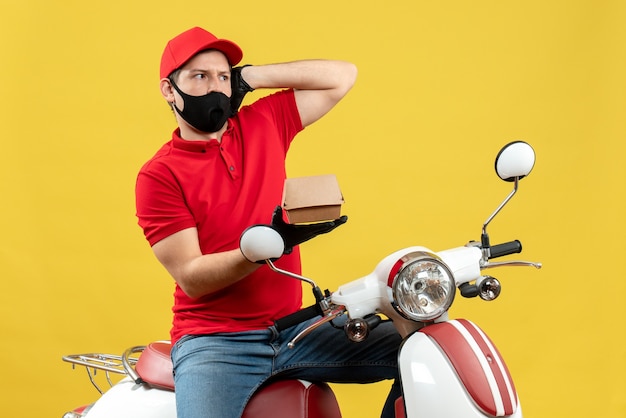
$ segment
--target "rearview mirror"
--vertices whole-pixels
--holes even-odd
[[[508,144],[501,149],[496,158],[495,163],[495,169],[499,177],[503,180],[511,182],[517,178],[518,180],[528,175],[533,169],[535,162],[535,153],[532,147],[527,143],[523,141],[516,141]]]

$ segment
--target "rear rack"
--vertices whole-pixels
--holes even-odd
[[[99,393],[103,394],[104,392],[96,382],[95,379],[98,370],[103,370],[105,373],[106,380],[110,387],[114,385],[111,379],[111,374],[116,374],[135,377],[134,366],[137,361],[137,357],[131,357],[131,355],[143,351],[144,346],[138,346],[128,350],[122,356],[109,354],[97,353],[92,353],[68,355],[62,357],[63,361],[71,363],[74,370],[77,365],[85,367],[90,381]]]

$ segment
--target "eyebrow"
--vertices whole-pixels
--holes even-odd
[[[220,70],[208,69],[193,68],[186,70],[192,73],[209,73],[216,72],[219,74],[227,74],[231,73],[230,68],[226,69],[218,69]]]

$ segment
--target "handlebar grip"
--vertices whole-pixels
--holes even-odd
[[[522,250],[522,245],[519,240],[515,240],[509,242],[495,245],[490,247],[490,259],[516,253],[520,253]]]
[[[289,328],[305,321],[316,317],[321,315],[320,310],[317,304],[304,308],[282,318],[276,320],[274,324],[274,328],[279,332]]]

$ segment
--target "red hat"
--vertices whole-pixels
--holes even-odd
[[[242,59],[243,53],[239,46],[232,42],[224,39],[219,39],[209,32],[199,27],[195,27],[180,34],[168,42],[162,56],[160,66],[160,78],[166,78],[174,71],[182,66],[190,59],[198,53],[204,50],[211,49],[215,49],[225,54],[228,60],[230,65],[236,65]]]

